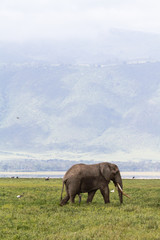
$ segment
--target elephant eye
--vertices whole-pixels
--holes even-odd
[[[119,168],[118,170],[117,168],[113,170],[114,175],[115,174],[119,173]]]

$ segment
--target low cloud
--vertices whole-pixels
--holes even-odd
[[[31,1],[23,1],[15,0],[14,4],[10,1],[2,0],[0,14],[0,28],[1,34],[0,41],[20,41],[46,39],[58,40],[63,39],[90,39],[92,40],[97,39],[107,33],[111,29],[116,28],[121,29],[156,33],[160,34],[159,26],[160,18],[158,9],[160,4],[158,0],[146,1],[143,0],[131,2],[125,0],[120,2],[116,1],[111,2],[111,1],[75,1],[71,0],[66,2],[62,1]]]

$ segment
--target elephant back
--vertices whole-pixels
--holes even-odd
[[[99,171],[99,164],[88,165],[86,164],[75,164],[77,165],[73,165],[65,174],[63,178],[63,181],[66,182],[67,180],[68,179],[73,178],[77,178],[81,179],[89,177],[99,177],[100,172]]]
[[[81,174],[81,172],[85,165],[86,166],[85,164],[84,164],[76,164],[72,166],[65,174],[63,178],[64,183],[67,179],[74,177],[75,177]]]

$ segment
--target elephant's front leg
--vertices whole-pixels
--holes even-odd
[[[87,204],[88,203],[92,202],[94,196],[97,190],[93,190],[95,191],[88,192]]]
[[[107,186],[103,186],[105,187],[100,188],[101,193],[104,199],[105,204],[106,203],[110,203],[109,196],[109,187]]]

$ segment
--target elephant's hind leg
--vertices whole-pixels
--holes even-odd
[[[64,199],[61,200],[60,205],[61,206],[65,205],[68,201],[70,198],[68,194]]]
[[[67,195],[61,200],[60,205],[61,206],[66,205],[64,204],[68,204],[67,203],[70,198],[69,191],[68,190],[68,186],[66,184],[65,188],[66,186],[66,193]]]
[[[72,194],[70,197],[71,203],[75,203],[75,198],[76,194]]]
[[[96,190],[89,192],[88,193],[87,203],[93,202],[92,201],[94,196],[96,192]]]

